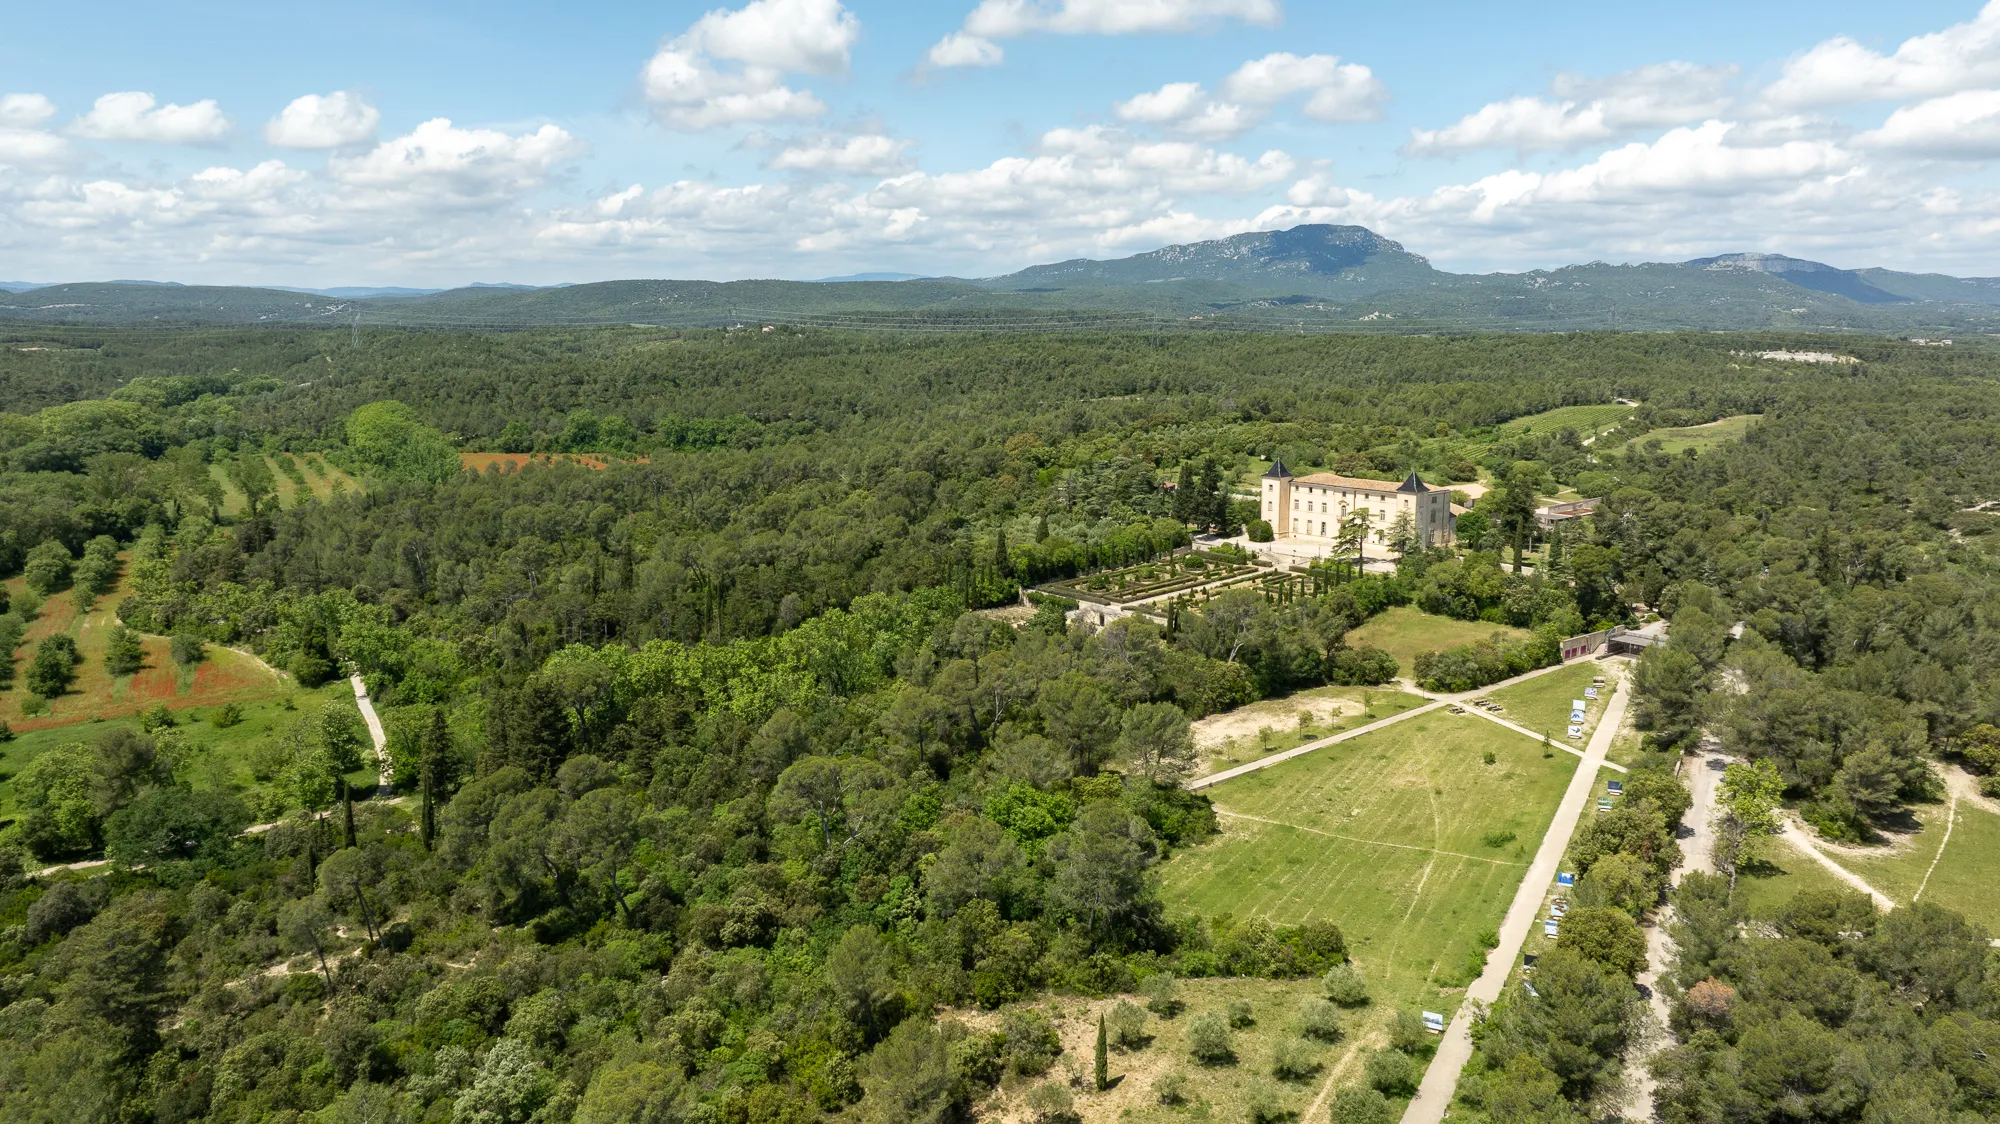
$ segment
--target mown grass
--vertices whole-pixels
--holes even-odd
[[[1758,419],[1758,415],[1736,415],[1698,426],[1651,431],[1629,443],[1626,448],[1628,452],[1637,447],[1642,447],[1656,439],[1661,442],[1661,451],[1670,454],[1678,454],[1690,448],[1700,452],[1715,446],[1740,440]]]
[[[1375,688],[1328,686],[1257,702],[1201,720],[1197,727],[1198,743],[1204,765],[1197,773],[1216,771],[1286,750],[1388,717],[1424,703],[1425,698],[1388,686]],[[1338,700],[1347,712],[1337,719],[1315,720],[1301,727],[1298,713],[1326,700]],[[1221,725],[1232,733],[1224,740],[1205,745],[1204,729]]]
[[[1174,857],[1163,870],[1164,887],[1172,905],[1199,913],[1265,917],[1282,924],[1327,919],[1342,926],[1358,966],[1382,1001],[1450,1011],[1462,996],[1469,962],[1483,953],[1482,931],[1496,929],[1576,765],[1568,753],[1544,757],[1540,743],[1470,715],[1452,716],[1440,710],[1207,789],[1222,815],[1222,836]]]
[[[1546,734],[1555,742],[1579,747],[1587,741],[1603,714],[1613,689],[1615,669],[1593,660],[1584,660],[1515,685],[1496,690],[1483,696],[1503,707],[1504,717],[1528,728]],[[1580,699],[1587,702],[1582,739],[1567,738],[1571,702]],[[1596,700],[1584,699],[1584,692],[1594,677],[1600,675],[1608,679]]]
[[[1922,887],[1920,900],[1944,906],[2000,935],[2000,816],[1963,799],[1957,804],[1948,842],[1945,837],[1949,809],[1945,803],[1918,807],[1922,827],[1892,854],[1876,857],[1834,852],[1833,859],[1899,904],[1911,903]]]
[[[1739,869],[1736,891],[1738,902],[1753,921],[1770,921],[1798,892],[1833,890],[1851,892],[1852,888],[1785,838],[1759,840],[1756,846],[1756,859]]]
[[[1382,649],[1397,658],[1403,676],[1411,676],[1416,655],[1489,638],[1497,633],[1508,639],[1526,638],[1529,634],[1523,630],[1489,622],[1459,620],[1425,613],[1413,607],[1399,606],[1385,610],[1348,634],[1346,643],[1355,647],[1367,646]]]

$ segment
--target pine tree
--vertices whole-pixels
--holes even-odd
[[[1095,1046],[1095,1068],[1094,1073],[1096,1089],[1101,1092],[1109,1088],[1107,1035],[1104,1015],[1100,1013]]]
[[[1180,466],[1170,511],[1171,517],[1177,521],[1185,524],[1191,521],[1195,516],[1196,486],[1193,467],[1189,462],[1183,461]]]

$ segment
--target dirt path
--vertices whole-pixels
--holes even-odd
[[[1646,996],[1652,1019],[1643,1021],[1638,1038],[1626,1055],[1627,1082],[1626,1118],[1644,1121],[1653,1119],[1656,1083],[1647,1065],[1652,1056],[1671,1042],[1669,1006],[1657,983],[1674,958],[1676,948],[1669,933],[1674,914],[1670,905],[1660,908],[1644,925],[1648,948],[1648,964],[1635,981]],[[1705,753],[1683,759],[1682,777],[1689,787],[1693,802],[1677,835],[1683,845],[1684,863],[1670,874],[1670,883],[1677,886],[1689,870],[1713,874],[1713,849],[1716,782],[1727,759]]]
[[[1500,927],[1499,944],[1488,953],[1483,973],[1468,988],[1466,997],[1445,1032],[1420,1087],[1402,1119],[1404,1124],[1441,1124],[1448,1110],[1461,1072],[1473,1050],[1470,1030],[1475,1011],[1495,1002],[1504,987],[1583,812],[1591,803],[1599,770],[1627,708],[1629,680],[1621,677],[1571,782]]]
[[[350,677],[357,704],[368,729],[378,763],[378,785],[381,795],[388,795],[393,779],[393,765],[386,751],[386,735],[382,724],[371,702],[363,677],[357,672]]]
[[[1886,911],[1895,909],[1896,903],[1857,875],[1842,866],[1826,853],[1812,837],[1810,829],[1796,818],[1795,814],[1786,812],[1780,834],[1806,856],[1820,863],[1838,878],[1852,888],[1869,895],[1880,909]]]

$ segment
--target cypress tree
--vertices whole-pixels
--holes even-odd
[[[1094,1073],[1096,1089],[1101,1092],[1109,1088],[1107,1036],[1104,1014],[1100,1013],[1095,1046],[1095,1069]]]

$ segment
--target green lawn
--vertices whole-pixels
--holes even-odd
[[[1506,718],[1530,729],[1545,733],[1558,742],[1579,747],[1587,740],[1602,715],[1613,689],[1611,672],[1615,670],[1593,660],[1582,660],[1562,668],[1482,696],[1502,706]],[[1608,679],[1597,700],[1587,700],[1583,739],[1569,739],[1566,734],[1571,701],[1582,699],[1594,676],[1602,675]]]
[[[1757,845],[1758,860],[1739,871],[1737,890],[1738,899],[1752,920],[1770,920],[1798,892],[1827,890],[1852,891],[1850,887],[1816,860],[1800,851],[1782,837],[1760,841]]]
[[[1877,858],[1835,854],[1834,859],[1899,904],[1908,904],[1922,887],[1921,900],[1950,908],[1998,935],[2000,930],[2000,848],[2000,816],[1967,801],[1959,801],[1948,842],[1944,839],[1948,813],[1946,804],[1920,805],[1915,810],[1924,827],[1893,855]]]
[[[1556,432],[1570,427],[1586,438],[1613,428],[1633,413],[1633,407],[1613,403],[1564,407],[1538,414],[1512,420],[1495,428],[1496,436],[1512,437],[1524,434],[1537,436]]]
[[[1481,952],[1481,930],[1496,929],[1573,771],[1575,759],[1565,753],[1544,757],[1539,743],[1478,718],[1439,711],[1209,788],[1226,829],[1221,837],[1175,856],[1162,871],[1170,904],[1207,915],[1263,916],[1281,924],[1326,919],[1342,925],[1358,966],[1383,1000],[1449,1011],[1461,999],[1468,959]]]
[[[1741,439],[1758,419],[1759,415],[1736,415],[1699,426],[1652,431],[1628,444],[1627,451],[1657,439],[1662,443],[1662,452],[1677,454],[1690,448],[1699,452],[1711,447]]]
[[[1497,633],[1509,639],[1525,638],[1530,634],[1523,630],[1488,622],[1459,620],[1428,614],[1408,605],[1385,610],[1348,634],[1347,643],[1354,647],[1369,646],[1387,651],[1398,660],[1403,675],[1410,676],[1416,655],[1488,638]]]

